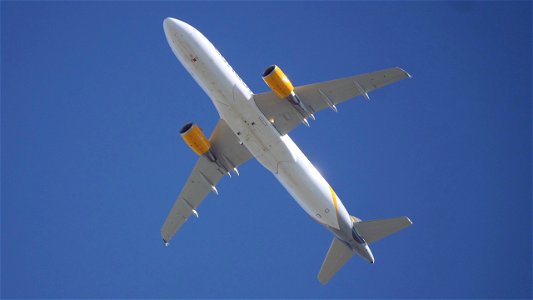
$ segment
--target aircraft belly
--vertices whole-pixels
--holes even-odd
[[[340,200],[327,182],[292,140],[288,135],[280,136],[273,126],[265,118],[255,105],[254,101],[249,101],[248,95],[234,85],[234,95],[233,112],[239,115],[239,118],[228,118],[227,122],[248,149],[261,164],[273,174],[307,213],[318,222],[336,229],[344,228],[347,223],[351,224],[349,215]]]
[[[296,161],[291,152],[284,144],[277,130],[265,118],[256,106],[254,101],[251,100],[253,96],[246,87],[239,82],[235,82],[233,88],[233,97],[231,109],[219,111],[222,117],[228,124],[241,141],[258,161],[260,163],[271,172],[277,172],[277,166],[280,161]]]
[[[340,228],[338,213],[340,199],[333,199],[333,194],[327,182],[299,149],[293,149],[296,145],[287,137],[285,140],[287,146],[295,152],[297,160],[293,162],[281,162],[278,167],[278,172],[274,174],[276,177],[303,209],[314,219],[320,223],[327,225],[336,229]]]
[[[305,172],[297,162],[291,163],[284,162],[279,165],[278,172],[275,176],[297,202],[311,217],[319,222],[338,229],[339,225],[336,216],[336,211],[331,199],[331,195],[327,187],[327,183],[321,182],[315,178],[305,175]]]

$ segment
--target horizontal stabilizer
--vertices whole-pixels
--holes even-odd
[[[327,284],[330,280],[346,263],[353,255],[351,248],[335,237],[332,242],[322,266],[318,275],[318,279],[323,285]]]
[[[357,231],[364,239],[368,244],[372,243],[407,227],[413,224],[408,217],[402,217],[393,218],[378,220],[364,221],[353,223]]]

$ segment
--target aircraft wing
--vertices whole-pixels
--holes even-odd
[[[169,242],[177,231],[188,218],[192,214],[197,215],[196,209],[203,201],[210,191],[219,194],[215,186],[226,173],[226,171],[218,165],[201,155],[198,160],[166,219],[161,229],[162,238],[165,243]],[[222,163],[225,167],[230,165],[236,167],[249,160],[252,156],[245,146],[241,145],[236,136],[223,119],[220,119],[209,140],[211,144],[211,149],[219,161],[224,160]]]
[[[400,68],[396,67],[375,72],[307,85],[295,87],[294,91],[313,114],[325,108],[331,108],[336,111],[336,105],[350,99],[361,95],[368,99],[368,93],[374,90],[411,76],[407,72]],[[295,107],[288,101],[278,98],[272,91],[254,95],[254,99],[258,107],[268,120],[274,121],[273,124],[282,136],[301,124],[301,118]]]

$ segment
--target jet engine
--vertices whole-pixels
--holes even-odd
[[[181,128],[180,133],[182,138],[185,142],[197,155],[201,156],[205,156],[211,160],[211,161],[215,161],[215,158],[210,150],[211,149],[211,145],[209,141],[204,134],[200,127],[193,123],[187,123]]]
[[[229,159],[221,152],[218,160],[212,149],[209,141],[204,134],[201,128],[197,125],[191,122],[184,125],[180,131],[181,137],[185,142],[197,155],[205,157],[218,166],[223,175],[225,173],[231,178],[230,169],[237,175],[240,175],[235,165],[233,165]],[[212,186],[213,190],[217,193],[216,189]]]
[[[262,77],[265,82],[271,89],[279,98],[284,99],[288,97],[293,92],[294,88],[292,84],[288,78],[283,72],[277,65],[271,65],[264,71]]]
[[[315,118],[313,114],[314,112],[309,110],[294,91],[294,87],[288,78],[283,72],[277,65],[271,65],[263,72],[262,77],[265,82],[276,95],[281,99],[286,99],[296,107],[300,115],[300,120],[309,128],[309,124],[306,117],[310,117],[314,120]]]

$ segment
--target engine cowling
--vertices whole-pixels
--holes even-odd
[[[209,141],[204,134],[200,127],[193,123],[187,123],[181,128],[180,133],[182,138],[189,147],[198,155],[203,155],[208,154],[211,147],[211,145]]]
[[[263,72],[262,77],[265,82],[270,88],[279,98],[284,99],[288,97],[293,92],[294,88],[292,84],[288,78],[283,72],[277,65],[271,65]]]

